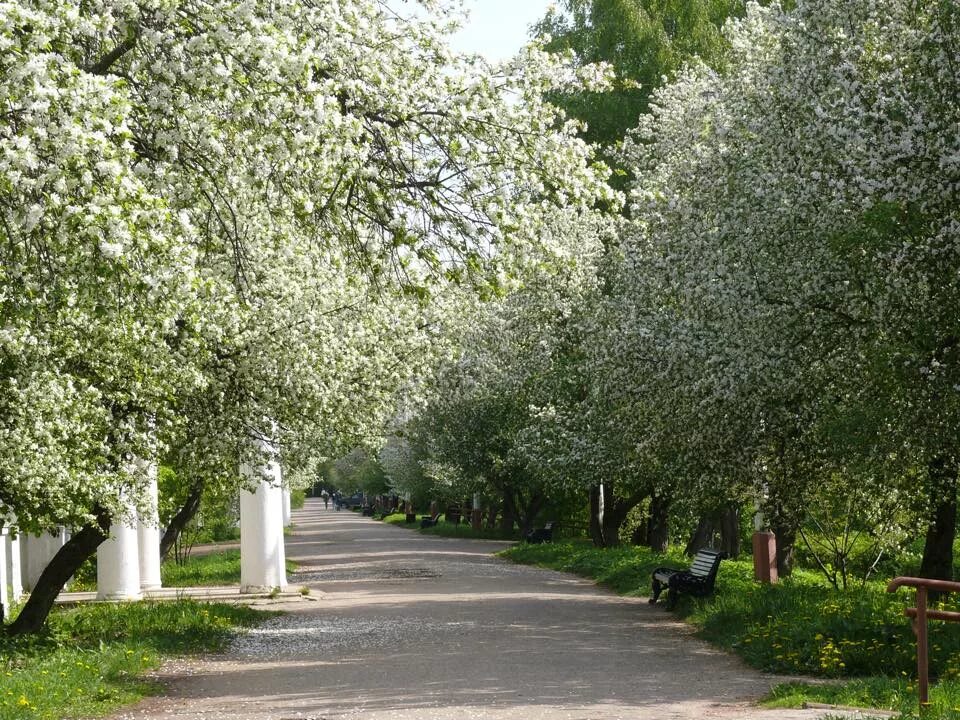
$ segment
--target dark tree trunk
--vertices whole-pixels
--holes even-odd
[[[171,520],[164,533],[160,543],[160,557],[165,559],[188,524],[194,518],[200,507],[204,487],[203,483],[197,483],[191,489],[183,505]]]
[[[613,485],[604,486],[604,511],[602,521],[599,516],[601,486],[597,485],[590,488],[590,536],[595,546],[602,547],[616,547],[621,544],[620,531],[630,511],[644,499],[644,494],[636,494],[626,498],[616,496]]]
[[[717,527],[717,518],[715,513],[702,515],[699,520],[698,524],[686,546],[684,551],[686,555],[691,556],[695,555],[697,551],[703,548],[712,546]]]
[[[619,531],[625,520],[629,508],[624,509],[622,503],[616,502],[613,508],[605,509],[604,519],[602,529],[605,547],[617,547],[621,545]]]
[[[486,525],[487,528],[493,530],[496,526],[496,521],[498,513],[498,508],[494,505],[491,504],[488,510]]]
[[[503,496],[503,510],[500,527],[501,531],[508,533],[512,532],[516,516],[516,510],[512,496],[509,492],[504,491]]]
[[[731,503],[725,509],[720,519],[721,551],[725,553],[730,558],[735,558],[739,556],[741,551],[740,520],[741,516],[741,509],[739,505],[735,503]]]
[[[651,497],[647,534],[649,545],[654,551],[665,552],[669,545],[669,509],[670,503],[669,498],[656,494]]]
[[[39,632],[44,625],[58,595],[70,578],[89,557],[93,555],[99,545],[108,537],[111,518],[104,508],[95,509],[96,523],[85,526],[73,535],[60,549],[42,572],[19,615],[6,631],[11,635],[16,635]]]
[[[589,518],[589,533],[594,546],[599,547],[604,547],[604,536],[603,529],[600,522],[600,485],[594,485],[590,487],[589,494],[590,509]]]
[[[957,510],[957,467],[956,462],[943,456],[938,456],[929,463],[928,472],[928,492],[930,493],[932,514],[927,530],[920,572],[921,577],[949,580],[953,580],[953,544],[956,532]]]
[[[519,514],[520,532],[522,537],[533,531],[536,519],[546,499],[544,495],[538,492],[532,494],[529,500],[523,506]]]
[[[775,535],[776,543],[777,569],[779,577],[787,577],[792,573],[797,530],[796,526],[780,519],[771,522],[771,529]]]

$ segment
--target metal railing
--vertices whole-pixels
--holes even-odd
[[[936,610],[928,610],[927,605],[929,591],[947,593],[960,592],[960,582],[955,582],[925,578],[907,577],[896,577],[887,585],[887,592],[894,592],[901,587],[912,587],[916,589],[916,607],[905,609],[904,614],[913,619],[913,629],[917,639],[917,659],[919,700],[921,708],[928,704],[928,649],[927,620],[938,620],[960,622],[960,612]]]

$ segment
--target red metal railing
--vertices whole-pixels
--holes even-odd
[[[928,619],[960,622],[960,613],[955,612],[927,609],[927,600],[929,591],[948,593],[960,591],[960,582],[954,582],[924,578],[906,577],[896,577],[887,585],[887,592],[894,592],[901,587],[916,587],[916,608],[905,608],[905,615],[913,619],[913,629],[917,638],[917,657],[919,700],[921,707],[928,704],[928,652],[927,623]]]

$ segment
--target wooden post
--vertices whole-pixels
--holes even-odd
[[[928,667],[928,635],[927,620],[931,619],[952,622],[960,622],[960,613],[951,611],[928,610],[927,605],[928,593],[932,591],[942,593],[960,593],[960,583],[936,579],[909,577],[896,577],[887,585],[887,592],[894,592],[901,587],[914,587],[916,591],[916,608],[905,608],[904,613],[907,617],[913,618],[913,629],[917,639],[918,692],[920,709],[929,708],[928,691],[929,682]]]
[[[917,614],[914,623],[914,628],[917,638],[917,656],[919,701],[921,708],[928,705],[928,648],[927,625],[927,609],[926,605],[927,595],[927,588],[922,586],[917,588],[916,605]]]
[[[774,532],[757,532],[753,536],[753,556],[755,579],[760,582],[773,584],[778,581],[778,573],[776,559],[776,538]]]

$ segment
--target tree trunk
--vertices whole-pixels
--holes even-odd
[[[669,498],[656,494],[651,497],[647,534],[649,545],[654,551],[665,552],[669,545]]]
[[[44,625],[58,595],[68,581],[86,560],[95,553],[99,545],[108,538],[111,519],[105,508],[95,508],[96,523],[85,526],[72,536],[60,549],[42,572],[19,615],[6,631],[11,635],[16,635],[39,632]]]
[[[589,528],[589,533],[594,545],[598,547],[615,547],[621,544],[619,533],[631,509],[644,500],[644,494],[636,494],[626,498],[616,496],[613,484],[591,486],[589,492],[590,507]],[[603,518],[600,518],[601,498],[603,492]]]
[[[589,533],[594,546],[599,547],[604,547],[604,535],[599,516],[600,510],[600,485],[592,485],[589,490],[589,500],[590,504],[589,521]]]
[[[739,556],[741,551],[740,520],[741,514],[741,509],[739,505],[735,503],[731,503],[724,510],[720,520],[721,550],[730,558],[735,558]]]
[[[496,505],[491,504],[488,510],[486,525],[487,528],[493,530],[496,526],[496,521],[498,514],[498,509]]]
[[[602,528],[604,543],[604,547],[617,547],[621,545],[619,534],[619,530],[625,520],[629,508],[624,512],[621,502],[614,502],[612,507],[608,506],[605,510]]]
[[[514,524],[516,516],[516,509],[511,494],[505,490],[503,493],[503,511],[501,519],[500,529],[505,533],[509,533],[513,531]]]
[[[526,537],[526,535],[533,531],[536,518],[540,511],[545,501],[544,495],[540,493],[533,493],[528,501],[523,506],[518,518],[520,525],[520,531],[521,537]]]
[[[685,554],[692,557],[700,549],[711,546],[717,529],[717,518],[716,513],[702,515],[699,520],[698,524],[684,550]]]
[[[932,515],[927,531],[920,571],[920,577],[948,580],[953,580],[953,544],[956,532],[957,508],[957,466],[955,461],[941,455],[930,461],[928,468],[928,491],[931,497]]]
[[[165,531],[160,543],[160,553],[161,559],[166,558],[183,531],[199,510],[204,486],[201,481],[193,485],[183,505],[171,520]]]
[[[797,530],[795,525],[789,524],[778,518],[777,520],[771,522],[770,527],[776,538],[776,554],[778,577],[787,577],[792,573]]]

